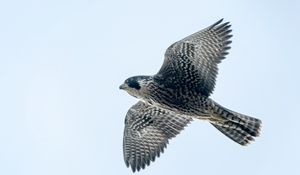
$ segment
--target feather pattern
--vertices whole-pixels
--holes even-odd
[[[179,89],[183,87],[183,86],[188,88],[188,90],[208,97],[212,92],[214,88],[218,69],[217,65],[228,54],[227,50],[230,49],[229,45],[232,41],[228,40],[232,37],[230,28],[231,26],[228,22],[221,24],[223,18],[216,23],[177,42],[171,45],[167,50],[165,54],[165,59],[163,64],[161,68],[157,74],[158,77],[161,77],[172,84],[175,89]]]
[[[168,140],[174,137],[180,133],[188,123],[192,121],[192,118],[190,117],[179,115],[173,112],[139,101],[139,102],[131,107],[128,112],[125,119],[125,124],[123,144],[123,148],[125,164],[131,167],[134,172],[143,168],[147,165],[152,161],[161,154],[167,146]]]

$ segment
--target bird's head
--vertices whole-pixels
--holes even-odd
[[[147,89],[149,84],[152,80],[153,79],[149,76],[135,76],[127,79],[125,81],[119,88],[126,91],[129,94],[137,98],[141,99],[145,99],[148,91],[148,89]]]

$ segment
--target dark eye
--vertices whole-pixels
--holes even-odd
[[[141,88],[138,82],[136,81],[129,81],[128,84],[129,87],[134,88],[138,90]]]

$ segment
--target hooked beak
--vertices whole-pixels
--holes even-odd
[[[127,85],[125,84],[123,84],[119,86],[120,87],[118,88],[123,90],[127,88]]]

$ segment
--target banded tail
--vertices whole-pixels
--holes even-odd
[[[248,144],[252,141],[254,141],[254,137],[258,137],[260,133],[261,125],[261,120],[241,114],[235,112],[225,108],[220,105],[216,103],[214,103],[213,112],[213,119],[209,122],[225,135],[234,141],[242,145],[246,145]]]

